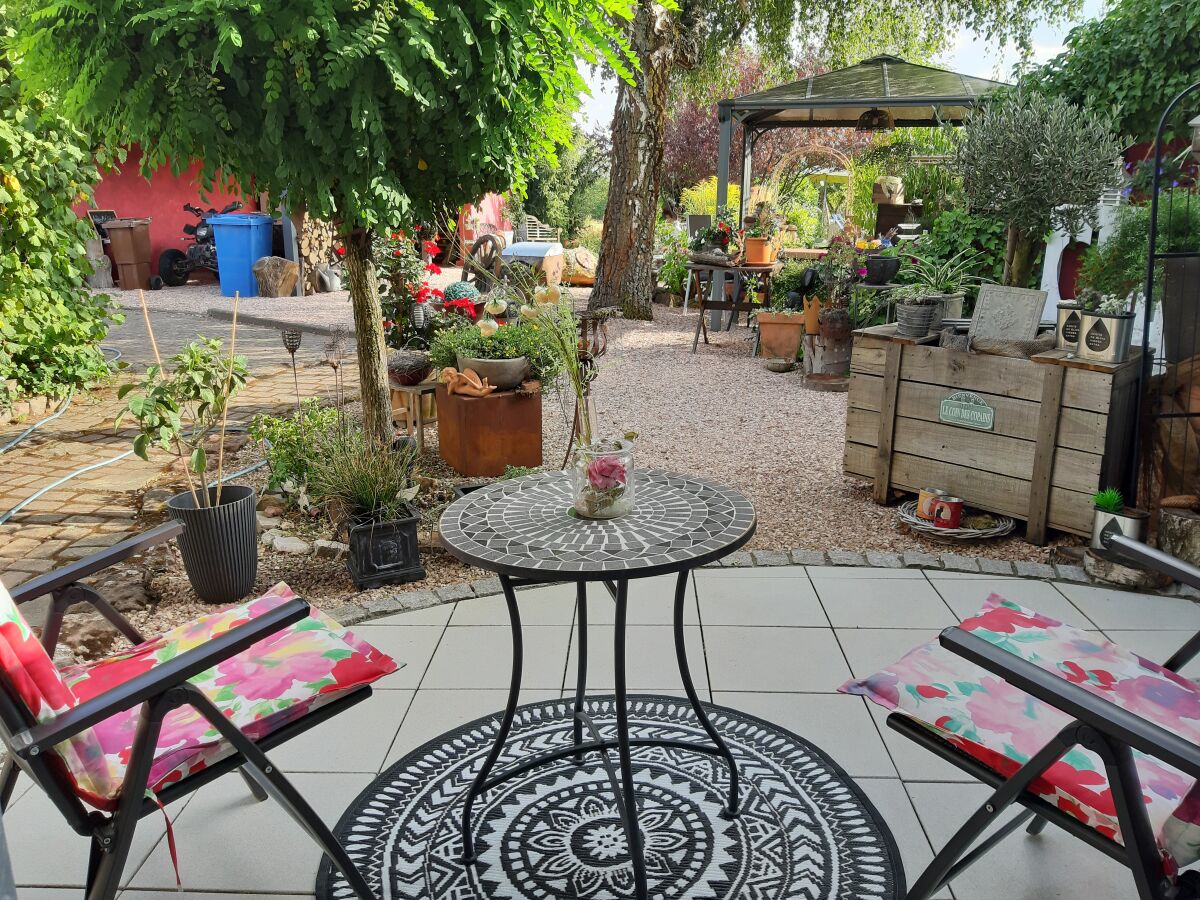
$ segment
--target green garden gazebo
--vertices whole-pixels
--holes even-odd
[[[880,55],[848,67],[718,103],[719,139],[717,204],[722,206],[728,200],[729,155],[734,123],[743,125],[740,220],[744,214],[752,180],[752,156],[755,142],[761,134],[779,128],[811,128],[850,127],[865,130],[883,130],[894,127],[960,125],[970,108],[984,96],[1008,84],[910,62],[894,56]]]

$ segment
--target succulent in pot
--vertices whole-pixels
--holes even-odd
[[[253,588],[258,562],[255,491],[250,487],[224,484],[224,454],[228,404],[249,378],[245,358],[233,353],[236,336],[236,310],[228,356],[219,340],[200,337],[168,360],[169,368],[158,361],[138,381],[122,386],[117,395],[127,403],[117,418],[116,425],[129,416],[137,425],[132,451],[145,460],[153,447],[181,459],[189,489],[168,499],[167,514],[185,526],[178,543],[190,584],[201,599],[213,603],[229,603],[244,597]],[[214,482],[208,482],[211,469],[207,447],[211,437],[218,443]]]
[[[431,343],[429,354],[432,365],[439,371],[451,366],[461,371],[471,369],[499,390],[511,390],[530,378],[546,383],[552,381],[561,370],[560,361],[545,340],[544,334],[527,321],[518,321],[501,328],[494,321],[484,318],[478,326],[465,323],[439,333]]]
[[[905,337],[923,337],[931,331],[942,299],[941,295],[931,292],[929,288],[921,285],[907,285],[893,291],[892,296],[896,303],[896,334]]]
[[[1092,536],[1090,546],[1097,549],[1105,548],[1107,539],[1118,533],[1136,540],[1142,540],[1149,513],[1143,510],[1126,506],[1122,492],[1118,489],[1109,487],[1096,492],[1092,497],[1094,509]]]

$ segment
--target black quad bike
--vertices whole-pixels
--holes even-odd
[[[158,262],[158,273],[165,285],[175,287],[181,286],[187,283],[190,273],[199,269],[205,269],[217,276],[217,255],[213,227],[208,221],[208,217],[219,213],[214,207],[205,211],[190,203],[185,203],[182,209],[195,215],[200,221],[195,224],[186,224],[182,230],[192,241],[185,252],[175,248],[169,248],[161,253]],[[219,214],[225,214],[241,209],[242,203],[235,200],[222,209]]]

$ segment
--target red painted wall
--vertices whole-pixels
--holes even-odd
[[[203,200],[198,175],[200,166],[197,162],[179,175],[174,175],[168,166],[158,170],[148,179],[139,171],[140,149],[132,148],[121,170],[105,170],[95,190],[94,208],[114,209],[119,217],[151,217],[152,270],[156,272],[158,255],[169,246],[184,250],[190,240],[183,232],[183,225],[199,221],[193,215],[181,209],[184,203],[189,202],[204,209],[214,207],[219,210],[232,200],[241,199],[244,205],[241,211],[252,211],[258,209],[256,201],[244,199],[237,191],[215,190]],[[79,204],[74,209],[79,216],[86,216],[87,205]],[[200,272],[192,277],[207,278],[207,273]]]

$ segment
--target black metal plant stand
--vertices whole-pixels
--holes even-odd
[[[638,503],[634,511],[619,520],[585,521],[569,515],[571,488],[567,474],[555,472],[501,482],[470,493],[447,508],[440,526],[443,542],[458,559],[498,572],[508,610],[513,642],[512,672],[508,698],[493,746],[465,797],[461,823],[464,863],[470,865],[479,859],[472,829],[473,806],[481,794],[544,764],[568,758],[581,765],[588,754],[599,753],[611,786],[628,845],[636,898],[649,898],[631,753],[633,747],[658,746],[723,758],[728,770],[729,790],[722,817],[737,817],[741,788],[736,763],[731,750],[704,710],[692,679],[685,645],[684,614],[688,580],[693,569],[736,550],[751,538],[756,524],[752,506],[739,493],[698,479],[659,472],[635,473]],[[569,746],[532,756],[493,774],[514,722],[522,682],[523,642],[517,587],[565,581],[575,581],[579,648],[576,685]],[[678,668],[690,705],[712,743],[630,737],[626,661],[626,628],[630,579],[675,573],[673,632]],[[588,581],[603,584],[615,603],[614,652],[616,737],[606,737],[586,709],[588,653]]]

